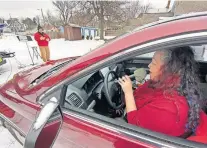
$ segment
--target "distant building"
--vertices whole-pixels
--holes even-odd
[[[82,39],[81,32],[81,26],[74,24],[68,24],[68,25],[64,27],[64,35],[66,40],[71,40],[69,41],[77,40],[81,40]]]
[[[187,14],[185,13],[200,12],[207,11],[207,1],[176,1],[175,3],[174,14],[176,15]]]
[[[143,25],[157,21],[170,18],[176,16],[180,15],[185,14],[196,12],[200,12],[207,11],[207,1],[182,1],[172,0],[168,0],[168,2],[165,8],[159,8],[161,9],[154,8],[150,8],[144,13],[143,13],[137,18],[132,19],[128,21],[127,25],[123,27],[123,28],[113,32],[111,30],[110,32],[113,37],[113,35],[117,36],[124,33],[128,32],[135,29],[136,28]],[[107,34],[109,34],[109,31],[107,31]]]
[[[175,7],[175,0],[168,0],[168,2],[165,8],[150,8],[145,12],[149,14],[153,14],[168,13],[173,12]]]
[[[81,31],[82,39],[86,39],[88,36],[88,39],[94,39],[98,34],[98,29],[93,27],[81,27]]]

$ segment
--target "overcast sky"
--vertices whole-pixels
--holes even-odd
[[[36,10],[42,8],[44,13],[46,13],[48,9],[52,10],[54,12],[55,10],[52,4],[52,0],[26,0],[28,1],[22,0],[0,0],[0,17],[9,18],[9,14],[11,14],[12,17],[33,17],[37,15],[41,15],[41,11],[40,10]],[[167,3],[168,0],[140,0],[145,3],[150,2],[152,7],[158,8],[162,8],[166,7]]]

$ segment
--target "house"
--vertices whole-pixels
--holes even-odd
[[[152,8],[148,9],[145,13],[142,14],[137,18],[129,20],[128,25],[125,26],[121,29],[116,31],[116,33],[109,35],[119,35],[132,30],[140,26],[157,21],[164,19],[167,19],[176,16],[180,15],[194,12],[198,12],[207,11],[207,1],[184,1],[168,0],[167,4],[165,8],[161,8],[157,9],[158,8]]]
[[[81,40],[82,38],[81,31],[81,27],[79,25],[73,24],[69,24],[65,26],[64,29],[64,35],[66,40],[71,40],[69,41],[76,40]]]
[[[94,39],[98,34],[98,29],[94,27],[82,27],[78,25],[70,23],[67,23],[69,24],[65,26],[61,26],[57,27],[50,24],[46,24],[42,27],[46,30],[46,33],[53,39],[61,38],[65,38],[67,40],[74,40],[89,39]]]
[[[162,8],[150,8],[145,12],[148,14],[158,14],[165,13],[169,13],[173,11],[175,6],[175,0],[168,0],[166,7]]]
[[[42,27],[46,30],[46,32],[50,37],[52,39],[65,38],[67,40],[80,40],[82,39],[81,32],[81,27],[75,24],[69,24],[65,26],[61,26],[57,27],[50,24],[46,24]]]
[[[109,36],[118,36],[127,32],[131,31],[140,26],[157,21],[159,20],[159,17],[170,17],[174,16],[174,13],[172,11],[174,8],[174,1],[172,0],[168,0],[168,2],[165,8],[158,9],[156,8],[150,8],[143,13],[140,13],[139,17],[137,18],[131,19],[126,22],[127,25],[122,26],[116,25],[117,26],[114,30],[114,27],[107,28],[105,32],[106,35]]]
[[[207,1],[176,1],[174,4],[174,6],[172,10],[172,11],[175,17],[176,16],[192,13],[197,12],[205,12],[203,11],[207,12]],[[160,20],[167,19],[169,18],[167,17],[160,17]]]
[[[176,1],[175,3],[174,14],[176,15],[180,15],[188,13],[196,12],[200,12],[207,11],[207,1]]]

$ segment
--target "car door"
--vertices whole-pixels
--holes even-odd
[[[0,117],[1,119],[4,123],[4,125],[18,141],[22,144],[24,143],[25,137],[29,130],[32,124],[39,109],[39,105],[36,105],[32,104],[24,99],[16,93],[8,89],[7,88],[6,93],[2,91],[0,97]]]
[[[117,126],[117,125],[116,121],[113,120],[103,116],[98,115],[95,113],[84,110],[79,109],[71,106],[71,108],[64,108],[63,104],[61,102],[61,109],[63,117],[62,127],[61,125],[60,131],[54,143],[53,147],[56,148],[68,147],[73,148],[97,148],[97,146],[100,148],[126,148],[127,146],[131,148],[134,148],[138,146],[143,148],[152,146],[150,143],[143,139],[133,140],[135,139],[126,133],[122,133],[122,128],[124,128],[124,126],[128,126],[128,124],[119,122],[118,123],[119,124],[125,124],[117,128],[113,128]],[[65,86],[60,89],[62,89],[60,98],[65,97],[64,95],[64,91],[68,90],[66,84]],[[54,92],[51,94],[59,94]],[[47,97],[47,98],[51,98],[52,96],[51,97]],[[44,99],[42,101],[46,102],[44,100]]]
[[[95,113],[84,110],[77,108],[71,107],[66,108],[62,108],[63,116],[63,125],[56,141],[54,147],[78,147],[103,148],[107,147],[116,148],[122,148],[131,147],[129,148],[138,147],[175,147],[206,147],[206,145],[190,142],[186,140],[175,137],[171,137],[158,133],[153,132],[148,130],[133,126],[124,122],[119,121],[102,116]],[[187,34],[165,39],[161,39],[153,42],[148,43],[139,47],[134,47],[125,51],[119,53],[113,56],[108,59],[103,60],[100,65],[96,64],[100,69],[101,65],[105,65],[110,64],[116,60],[125,59],[129,58],[126,56],[134,55],[136,49],[136,54],[140,52],[140,53],[144,53],[144,51],[152,52],[159,49],[163,49],[175,46],[191,44],[198,43],[204,41],[204,38],[198,38],[197,33],[193,41],[194,34],[191,35]],[[87,71],[89,75],[96,67],[92,65],[92,68],[85,69],[83,75],[87,73]],[[70,80],[67,82],[70,83]],[[80,75],[80,73],[77,74]]]
[[[52,99],[49,99],[41,109],[35,120],[32,125],[26,137],[24,145],[24,148],[47,148],[52,147],[53,144],[57,136],[62,125],[62,115],[58,100],[54,97],[50,98]]]
[[[77,108],[70,106],[66,109],[61,103],[60,106],[62,114],[62,125],[60,125],[60,119],[58,118],[59,123],[54,133],[58,137],[52,136],[50,139],[47,146],[50,146],[53,139],[54,143],[53,147],[57,148],[61,147],[84,148],[86,147],[91,148],[104,148],[108,147],[115,148],[124,148],[128,147],[132,148],[143,147],[147,148],[152,147],[164,147],[168,148],[173,147],[206,147],[206,145],[199,144],[187,141],[187,140],[174,137],[170,137],[162,134],[153,132],[149,130],[137,127],[121,121],[116,120],[85,110]],[[144,53],[144,50],[151,52],[150,49],[158,49],[162,47],[164,49],[168,47],[182,44],[188,44],[188,42],[200,42],[204,40],[204,38],[198,38],[196,35],[197,39],[192,41],[193,35],[186,35],[190,38],[187,40],[185,35],[179,35],[181,36],[178,41],[178,37],[174,37],[166,39],[155,41],[154,45],[153,47],[153,42],[147,43],[145,47],[144,44],[139,50],[139,45],[137,48],[129,49],[130,53],[126,51],[121,52],[113,56],[108,59],[103,60],[100,65],[95,64],[102,68],[110,63],[112,65],[114,61],[122,59],[127,59],[129,55],[134,55],[136,49],[136,54],[140,52]],[[72,82],[73,78],[77,80],[83,76],[91,73],[96,70],[97,66],[92,66],[83,70],[83,73],[78,73],[72,76],[68,79],[62,82],[44,94],[48,98],[53,98],[48,96],[49,93],[59,94],[54,91],[60,88],[64,91],[66,84],[70,84]],[[48,127],[45,120],[43,125],[42,130],[38,132],[40,136],[37,136],[35,138],[37,142],[32,143],[41,143],[40,137],[44,138],[48,135],[46,134],[48,130],[43,130]],[[63,97],[60,97],[60,102],[64,103],[64,93],[60,93]],[[158,43],[162,43],[162,46],[158,46]],[[47,103],[43,96],[43,102]],[[32,131],[31,133],[36,133]],[[47,135],[45,136],[41,136],[42,135]]]
[[[125,134],[127,133],[122,133],[121,126],[117,128],[114,128],[116,124],[110,123],[104,122],[104,120],[97,120],[97,118],[91,117],[94,115],[90,116],[86,116],[83,114],[63,109],[63,125],[59,135],[58,136],[56,143],[55,141],[54,147],[63,147],[84,148],[98,148],[96,147],[103,148],[124,148],[128,147],[132,148],[136,148],[138,147],[143,148],[154,147],[151,143],[144,140],[139,139],[135,140],[134,138],[129,135]],[[104,118],[103,116],[100,118]]]

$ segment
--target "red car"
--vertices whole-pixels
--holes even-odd
[[[169,148],[175,147],[206,148],[206,144],[196,142],[176,137],[172,137],[135,126],[131,125],[126,122],[124,114],[120,117],[113,114],[113,110],[123,108],[120,101],[121,93],[114,80],[113,74],[120,76],[122,72],[132,74],[135,69],[141,67],[147,68],[151,60],[150,56],[146,57],[146,53],[151,53],[159,49],[181,46],[190,46],[194,47],[200,56],[199,62],[200,66],[200,77],[202,81],[201,85],[203,89],[203,93],[207,93],[207,83],[206,79],[207,71],[207,62],[203,59],[204,50],[197,50],[207,43],[207,13],[196,13],[153,23],[137,29],[104,45],[93,51],[81,57],[68,58],[56,61],[52,61],[29,70],[20,72],[14,76],[15,77],[0,88],[0,117],[4,125],[21,144],[26,148],[47,148],[51,147],[76,148],[136,148],[140,147],[147,148],[152,148],[156,147]]]

